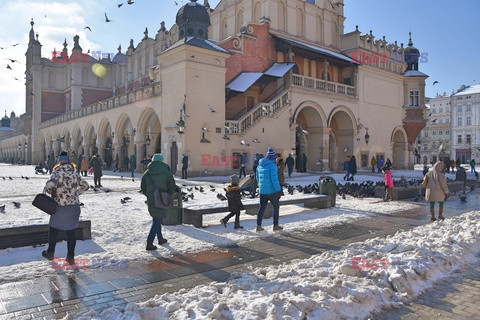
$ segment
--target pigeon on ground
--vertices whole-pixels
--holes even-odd
[[[80,203],[79,206],[84,206],[84,203]]]
[[[132,199],[129,197],[125,197],[124,196],[123,200],[127,201]]]
[[[16,208],[20,208],[20,204],[21,203],[17,202],[14,201],[13,203],[15,207]]]
[[[467,199],[466,195],[464,195],[460,194],[459,197],[462,203],[466,203],[467,201]]]
[[[193,189],[192,187],[188,188],[187,186],[186,190],[187,188],[187,191],[191,192]]]
[[[13,180],[13,178],[11,177],[9,177],[9,180]]]
[[[28,180],[29,180],[29,177],[25,176],[25,179]]]
[[[418,202],[420,198],[420,195],[416,195],[414,199],[414,202]]]
[[[190,197],[192,199],[194,199],[194,194],[192,193],[187,196]]]
[[[125,199],[120,199],[120,201],[123,205],[124,204],[128,201],[123,200]]]
[[[1,213],[5,213],[5,205],[1,205],[3,206],[0,206],[0,211]]]
[[[342,199],[346,200],[344,199],[346,199],[346,195],[344,194],[342,194]]]

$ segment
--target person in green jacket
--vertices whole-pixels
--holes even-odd
[[[151,228],[147,240],[147,245],[146,250],[155,250],[158,248],[152,243],[157,235],[159,245],[166,243],[167,239],[163,238],[161,230],[161,224],[168,213],[168,209],[163,209],[155,207],[154,192],[154,188],[156,187],[163,191],[167,191],[171,196],[175,190],[175,181],[169,166],[162,162],[164,158],[162,154],[154,154],[154,155],[143,176],[141,182],[141,191],[147,198],[148,210],[153,219]]]

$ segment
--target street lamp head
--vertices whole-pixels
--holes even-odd
[[[151,140],[149,136],[147,136],[146,141],[146,145],[149,146],[151,142]]]
[[[184,134],[185,132],[185,123],[183,119],[181,117],[180,119],[177,123],[178,133],[180,134]]]
[[[368,132],[368,128],[366,131],[365,138],[364,136],[365,140],[365,143],[368,144],[369,142],[370,137]]]

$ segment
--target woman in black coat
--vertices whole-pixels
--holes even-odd
[[[357,167],[356,160],[355,156],[351,155],[353,156],[350,159],[350,164],[349,168],[351,176],[349,179],[350,181],[354,181],[354,176],[357,172]]]

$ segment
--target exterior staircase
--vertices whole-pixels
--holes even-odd
[[[275,98],[269,103],[261,103],[256,106],[245,114],[238,120],[226,120],[225,124],[226,130],[226,134],[242,135],[246,133],[249,129],[259,122],[264,118],[273,118],[277,116],[280,112],[291,105],[291,101],[289,98],[290,91],[287,89],[282,93]]]

